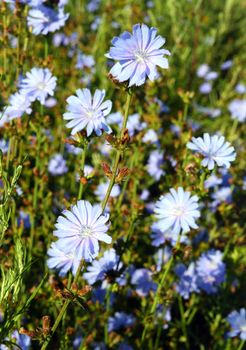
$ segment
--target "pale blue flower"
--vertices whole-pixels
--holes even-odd
[[[25,113],[29,115],[32,111],[31,106],[31,102],[28,95],[18,92],[10,96],[9,100],[9,104],[4,111],[4,115],[10,120],[20,117]]]
[[[95,191],[95,194],[101,202],[103,200],[106,194],[109,184],[109,179],[108,181],[101,183],[98,185]],[[117,184],[115,184],[112,189],[111,194],[110,192],[110,197],[112,197],[114,198],[119,196],[120,192],[120,186]]]
[[[9,141],[4,139],[0,139],[0,149],[4,155],[5,154],[8,152],[9,145]]]
[[[50,160],[48,165],[48,169],[49,173],[50,173],[54,176],[58,175],[62,175],[68,171],[68,167],[66,166],[66,162],[62,155],[60,154],[55,154]]]
[[[27,73],[25,78],[21,81],[20,90],[21,94],[25,95],[32,101],[38,100],[43,106],[48,95],[54,96],[54,91],[56,87],[56,82],[57,78],[53,76],[48,68],[36,68],[36,67],[31,69],[31,71]]]
[[[73,275],[75,275],[79,266],[80,260],[77,259],[76,252],[75,250],[68,253],[68,251],[66,254],[63,250],[62,251],[57,243],[58,242],[53,242],[47,253],[49,257],[47,261],[47,264],[50,269],[55,269],[59,270],[59,275],[61,276],[65,276],[70,269],[72,271]]]
[[[199,88],[200,93],[204,94],[208,94],[212,91],[212,87],[211,83],[207,82],[205,82],[201,84]]]
[[[151,290],[156,291],[157,288],[157,284],[151,280],[153,279],[151,278],[152,274],[150,270],[143,268],[139,268],[141,269],[136,269],[132,274],[131,279],[131,283],[136,286],[136,291],[138,295],[143,297],[148,295]]]
[[[190,294],[193,292],[199,293],[199,289],[197,283],[197,276],[195,268],[195,263],[193,262],[187,267],[183,264],[178,264],[175,269],[175,272],[179,278],[179,282],[175,284],[175,288],[178,293],[185,299],[189,299]]]
[[[224,166],[229,169],[230,165],[230,162],[234,161],[236,157],[236,152],[235,154],[234,149],[229,142],[225,142],[225,137],[216,135],[211,136],[206,132],[201,139],[201,137],[197,138],[192,137],[192,142],[188,142],[187,147],[192,150],[196,151],[202,154],[204,158],[202,162],[202,166],[206,167],[210,170],[214,169],[215,163],[219,166]]]
[[[217,177],[216,175],[212,174],[212,175],[208,177],[206,181],[204,183],[204,187],[207,188],[212,188],[222,184],[222,179]]]
[[[120,330],[122,328],[126,328],[132,326],[135,322],[135,317],[132,315],[127,314],[124,312],[116,312],[113,317],[109,317],[108,324],[108,330],[109,332],[116,331]]]
[[[154,211],[158,220],[158,224],[161,231],[165,231],[169,229],[177,234],[182,230],[184,233],[190,231],[190,227],[194,229],[198,228],[197,224],[195,223],[195,219],[200,217],[200,213],[198,209],[198,196],[191,196],[191,192],[185,192],[180,186],[177,191],[173,187],[169,193],[165,195],[160,197],[155,206]]]
[[[196,73],[198,77],[203,78],[204,78],[209,71],[210,71],[210,67],[206,64],[203,64],[199,66]]]
[[[162,168],[163,162],[164,164],[164,158],[163,160],[164,153],[158,150],[155,150],[150,153],[150,154],[147,165],[147,170],[150,175],[157,181],[159,181],[161,177],[161,176],[165,174],[165,172]]]
[[[30,336],[29,336],[25,334],[21,334],[17,331],[19,330],[15,330],[12,334],[12,336],[11,337],[15,339],[17,345],[23,350],[29,350],[29,349],[31,345],[31,340]],[[14,347],[16,350],[20,348]]]
[[[170,230],[168,230],[164,231],[160,230],[159,224],[160,223],[156,222],[152,224],[151,228],[152,234],[151,232],[152,245],[157,247],[167,242],[170,242],[172,246],[176,246],[175,245],[178,239],[179,234],[177,233],[175,233]],[[187,237],[184,235],[183,234],[180,238],[180,242],[183,243],[187,243]]]
[[[113,248],[109,250],[104,252],[104,255],[99,259],[92,262],[91,266],[88,266],[87,271],[83,275],[87,282],[91,285],[98,281],[102,281],[107,278],[107,274],[109,274],[118,270],[122,267],[122,263],[119,263],[119,256],[118,256]]]
[[[155,143],[158,144],[158,137],[157,132],[152,129],[151,129],[147,130],[147,131],[142,139],[142,141],[146,143],[155,144]]]
[[[217,250],[212,249],[203,254],[196,263],[197,280],[197,284],[199,288],[209,294],[217,292],[218,287],[225,279],[225,265],[222,260],[223,256],[221,252]]]
[[[95,61],[93,57],[94,56],[83,54],[80,50],[77,55],[77,62],[75,67],[78,69],[82,69],[86,67],[88,68],[92,68],[95,64]]]
[[[236,89],[234,90],[240,94],[245,94],[246,92],[246,85],[241,83],[238,83],[235,88]]]
[[[71,207],[71,210],[64,210],[61,216],[58,217],[55,227],[54,235],[58,237],[57,246],[66,253],[76,252],[78,260],[84,259],[89,262],[93,260],[99,254],[99,240],[109,244],[112,242],[112,238],[106,233],[108,231],[108,227],[107,223],[110,215],[103,215],[101,205],[91,205],[88,201],[80,200],[77,204]]]
[[[63,116],[65,120],[71,120],[65,125],[69,128],[72,128],[72,135],[86,128],[87,136],[91,135],[94,130],[99,137],[102,133],[102,129],[108,133],[112,132],[105,119],[105,117],[110,113],[112,106],[112,102],[109,100],[103,102],[105,95],[105,90],[96,90],[93,97],[89,89],[77,89],[76,92],[77,96],[70,96],[67,100],[67,108],[68,112],[64,113]]]
[[[246,310],[245,308],[241,308],[239,312],[234,310],[228,315],[227,320],[229,323],[231,327],[231,331],[228,334],[229,337],[233,337],[238,336],[243,340],[246,340]]]
[[[54,32],[64,26],[67,19],[68,19],[69,15],[64,13],[64,9],[63,7],[59,7],[57,11],[53,10],[53,9],[43,5],[40,5],[40,6],[30,9],[28,13],[27,19],[28,27],[29,27],[31,32],[35,35],[40,35],[38,34],[46,35],[50,32]]]
[[[221,64],[221,70],[227,70],[233,66],[233,61],[232,60],[228,60],[224,62]]]
[[[156,66],[167,69],[168,67],[168,59],[162,56],[166,55],[170,55],[170,51],[163,49],[159,49],[165,44],[165,39],[160,36],[156,37],[157,29],[151,28],[144,24],[137,24],[133,26],[133,34],[125,32],[118,37],[113,38],[112,42],[112,46],[107,57],[119,61],[110,69],[110,74],[120,82],[129,81],[129,87],[134,85],[138,86],[144,84],[147,77],[153,82],[158,76]]]
[[[231,117],[234,119],[238,119],[239,122],[245,122],[246,118],[246,99],[234,99],[233,102],[232,100],[228,106],[228,108],[231,114]]]

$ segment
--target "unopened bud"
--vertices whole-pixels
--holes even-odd
[[[111,178],[112,174],[112,172],[109,166],[106,162],[102,162],[102,164],[101,164],[104,174],[109,178]]]

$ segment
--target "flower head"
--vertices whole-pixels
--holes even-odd
[[[93,261],[91,266],[89,266],[86,273],[84,273],[84,277],[88,282],[89,284],[93,284],[98,281],[100,280],[104,280],[108,273],[112,271],[115,271],[120,268],[122,264],[119,264],[119,257],[116,253],[114,249],[110,249],[110,250],[104,252],[104,254],[99,260],[95,260]]]
[[[102,241],[108,244],[110,244],[112,240],[110,236],[105,233],[109,230],[106,224],[109,218],[109,215],[102,215],[102,209],[100,205],[92,205],[87,201],[81,200],[69,210],[64,210],[62,215],[57,218],[56,229],[53,234],[58,237],[57,246],[66,253],[76,252],[78,260],[84,259],[86,261],[90,262],[99,254],[99,245],[98,241]]]
[[[219,137],[218,135],[211,136],[206,132],[201,139],[201,137],[197,138],[192,137],[192,142],[188,142],[187,147],[192,150],[196,151],[202,154],[204,158],[201,164],[205,167],[207,166],[209,170],[214,169],[215,163],[219,166],[226,166],[226,168],[230,168],[230,162],[234,161],[236,157],[236,152],[235,154],[234,149],[229,142],[225,142],[225,138],[222,136]]]
[[[228,315],[227,320],[229,323],[232,329],[229,333],[228,332],[229,337],[234,337],[238,335],[239,335],[242,340],[246,340],[246,310],[245,308],[241,308],[239,312],[235,311],[233,311]]]
[[[75,275],[79,266],[79,261],[76,256],[75,251],[72,251],[68,253],[66,253],[62,250],[61,250],[57,244],[57,242],[53,242],[47,253],[49,257],[47,261],[47,264],[50,269],[55,269],[60,270],[59,273],[60,276],[65,276],[68,271],[72,270],[73,275]]]
[[[209,294],[217,292],[217,288],[225,279],[225,265],[222,261],[222,253],[217,250],[212,249],[207,252],[202,254],[202,255],[198,260],[196,264],[197,277],[197,281],[198,287],[204,291]]]
[[[157,288],[157,287],[156,283],[152,281],[151,275],[152,275],[150,270],[143,268],[139,268],[141,269],[136,269],[133,273],[131,279],[131,283],[135,285],[136,285],[136,292],[141,296],[146,296],[149,294],[150,290],[154,290],[154,292]]]
[[[116,312],[113,317],[109,317],[108,326],[108,330],[109,332],[116,331],[122,328],[129,327],[133,325],[135,321],[135,317],[131,315],[129,315],[123,312]]]
[[[199,292],[199,289],[197,285],[197,275],[195,269],[195,262],[191,262],[187,269],[184,264],[178,264],[175,269],[175,271],[177,275],[180,279],[178,283],[176,285],[176,290],[184,299],[188,299],[189,297],[192,292]]]
[[[66,162],[62,155],[60,154],[55,154],[50,160],[48,165],[48,169],[49,173],[50,173],[54,176],[59,175],[61,175],[67,172],[68,170],[67,165],[66,167]]]
[[[163,159],[164,154],[158,150],[155,150],[150,153],[150,154],[147,165],[147,170],[150,175],[157,181],[160,180],[161,176],[165,174],[165,172],[162,168],[162,166],[164,162],[164,157]]]
[[[170,51],[163,49],[159,49],[165,44],[165,39],[160,36],[156,37],[157,29],[151,28],[144,24],[137,24],[133,26],[133,33],[125,32],[118,37],[113,38],[112,42],[112,46],[107,57],[118,61],[111,69],[110,74],[120,82],[129,81],[129,87],[134,85],[138,86],[144,84],[147,76],[152,82],[158,77],[158,73],[156,69],[156,65],[166,69],[168,68],[168,63],[167,58],[163,57],[165,55],[170,55]]]
[[[20,92],[28,97],[32,101],[38,100],[44,105],[46,97],[49,95],[53,96],[56,86],[56,82],[57,78],[52,76],[51,71],[47,68],[44,69],[40,68],[32,68],[32,70],[26,74],[26,78],[22,80],[20,88],[21,88]]]
[[[63,117],[66,120],[71,120],[65,125],[69,128],[72,128],[72,135],[86,128],[87,136],[90,136],[93,131],[99,136],[101,135],[103,130],[109,133],[112,132],[110,128],[107,124],[105,118],[110,112],[112,107],[112,102],[109,100],[103,102],[105,95],[105,90],[96,90],[93,97],[89,89],[77,89],[76,92],[77,96],[70,96],[67,100],[68,105],[67,108],[68,112],[64,113]]]
[[[9,101],[9,106],[7,106],[4,112],[4,113],[8,118],[10,120],[20,117],[25,113],[30,114],[32,111],[31,107],[30,109],[31,103],[29,97],[24,94],[18,92],[10,96]]]
[[[156,203],[154,211],[157,217],[160,230],[164,232],[169,229],[177,234],[181,231],[186,232],[190,231],[190,228],[198,228],[197,224],[195,223],[195,219],[199,217],[200,213],[198,209],[198,196],[191,196],[191,192],[185,192],[180,186],[177,191],[173,187],[170,191],[170,193],[160,197],[159,201]]]
[[[233,99],[235,100],[231,101],[228,107],[229,110],[233,119],[238,119],[239,122],[244,122],[246,119],[246,99]]]
[[[64,13],[64,9],[65,8],[61,7],[56,11],[48,7],[43,5],[38,5],[40,6],[30,9],[29,11],[27,19],[28,26],[33,34],[36,35],[43,34],[41,35],[46,35],[50,32],[53,32],[64,26],[67,19],[68,19],[69,15]]]

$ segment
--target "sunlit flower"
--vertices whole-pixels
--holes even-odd
[[[54,95],[54,91],[56,87],[56,82],[57,78],[53,76],[48,68],[43,69],[41,68],[32,68],[32,70],[26,74],[26,78],[23,79],[20,86],[20,90],[21,94],[25,95],[32,101],[38,100],[42,104],[44,105],[46,97],[49,95],[52,96]]]
[[[199,289],[197,285],[197,275],[195,269],[195,262],[191,262],[187,269],[184,264],[178,264],[175,269],[175,272],[179,278],[178,282],[175,286],[176,291],[185,299],[188,299],[191,293],[194,292],[199,292]]]
[[[61,250],[57,244],[57,242],[53,242],[47,253],[49,257],[47,261],[47,264],[50,269],[55,269],[59,270],[59,275],[64,276],[65,276],[68,271],[72,270],[73,275],[75,275],[79,266],[80,261],[78,260],[76,256],[75,251],[72,251],[68,253],[66,253],[62,250]]]
[[[48,169],[49,173],[50,173],[55,176],[57,175],[61,175],[67,172],[68,171],[68,167],[66,166],[66,162],[62,155],[60,154],[55,154],[50,160],[48,165]]]
[[[192,142],[188,142],[187,147],[192,150],[196,151],[202,154],[204,158],[201,164],[206,167],[210,170],[214,169],[215,163],[219,166],[226,166],[226,168],[230,168],[230,162],[234,161],[236,157],[236,152],[235,154],[234,149],[229,142],[225,142],[225,137],[216,135],[212,136],[208,135],[210,134],[205,133],[201,139],[201,137],[197,138],[192,137]]]
[[[66,253],[76,252],[78,260],[84,259],[89,262],[97,256],[99,252],[99,240],[109,244],[111,243],[112,239],[106,232],[108,231],[108,227],[107,223],[110,215],[102,215],[102,209],[100,205],[92,205],[87,201],[81,200],[69,210],[64,210],[61,216],[58,217],[56,225],[56,229],[53,234],[58,237],[57,246]]]
[[[112,103],[109,99],[103,102],[105,95],[105,90],[96,90],[93,97],[89,89],[77,89],[76,92],[77,96],[70,96],[67,100],[67,108],[68,112],[64,113],[63,116],[65,120],[71,120],[65,125],[69,128],[72,128],[72,135],[86,128],[87,136],[91,135],[93,131],[99,136],[101,135],[103,130],[109,133],[111,130],[106,121],[105,118],[110,112],[112,107]]]
[[[129,87],[134,85],[138,86],[144,84],[147,76],[153,82],[158,76],[156,66],[167,69],[168,67],[168,59],[162,56],[166,55],[170,55],[170,51],[163,49],[159,49],[165,44],[165,39],[160,36],[156,37],[157,29],[151,28],[144,24],[137,24],[133,26],[133,34],[125,32],[118,37],[113,38],[112,42],[112,46],[107,57],[112,59],[118,61],[111,69],[110,74],[120,82],[129,81]]]
[[[161,231],[165,231],[169,229],[175,233],[179,233],[181,231],[186,232],[190,231],[190,228],[199,228],[195,222],[196,218],[200,217],[200,213],[198,209],[198,196],[191,196],[191,192],[185,192],[180,186],[177,191],[173,187],[170,191],[170,193],[160,197],[159,201],[156,203],[154,211],[157,217],[158,221],[158,225]]]

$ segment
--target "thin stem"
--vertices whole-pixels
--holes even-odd
[[[101,207],[102,205],[102,210],[104,211],[106,206],[111,192],[115,182],[115,179],[117,175],[118,166],[120,159],[122,151],[123,150],[118,149],[116,153],[112,171],[112,175],[110,181],[106,194],[102,202]],[[129,113],[129,109],[132,95],[128,92],[127,96],[125,113],[124,116],[123,122],[120,134],[120,138],[122,138],[124,134],[124,130],[125,130]]]
[[[159,300],[160,294],[167,276],[172,266],[174,259],[174,254],[173,254],[165,266],[163,273],[161,276],[161,278],[158,284],[158,287],[155,296],[154,301],[151,308],[149,314],[146,316],[153,316],[153,315],[155,311]],[[141,345],[144,342],[148,326],[149,322],[145,322],[144,328],[141,339]],[[181,234],[179,234],[179,236],[174,248],[174,250],[178,248],[180,243]]]
[[[109,284],[107,291],[106,292],[106,314],[108,315],[110,308],[110,295],[111,289]],[[104,327],[104,341],[106,346],[109,345],[108,328],[108,323],[106,320]]]
[[[86,142],[84,145],[84,148],[82,152],[81,163],[80,170],[84,176],[84,168],[85,164],[86,154],[88,148],[88,144]],[[84,186],[84,184],[80,181],[78,196],[78,200],[80,200],[82,197]]]
[[[245,342],[245,340],[241,340],[241,341],[237,350],[242,350],[244,346]]]
[[[185,318],[184,313],[184,309],[182,299],[183,298],[179,295],[178,299],[179,307],[181,318],[181,325],[182,329],[185,339],[185,345],[186,349],[189,349],[190,348],[189,343],[187,331]]]
[[[45,350],[47,347],[51,339],[59,325],[60,321],[62,320],[71,301],[69,298],[68,300],[66,300],[62,307],[58,316],[51,330],[51,331],[45,340],[41,348],[41,350]],[[77,271],[73,282],[74,284],[77,283],[78,279],[80,275],[81,270],[84,263],[84,262],[82,259],[81,261]],[[69,284],[71,283],[69,279]]]

